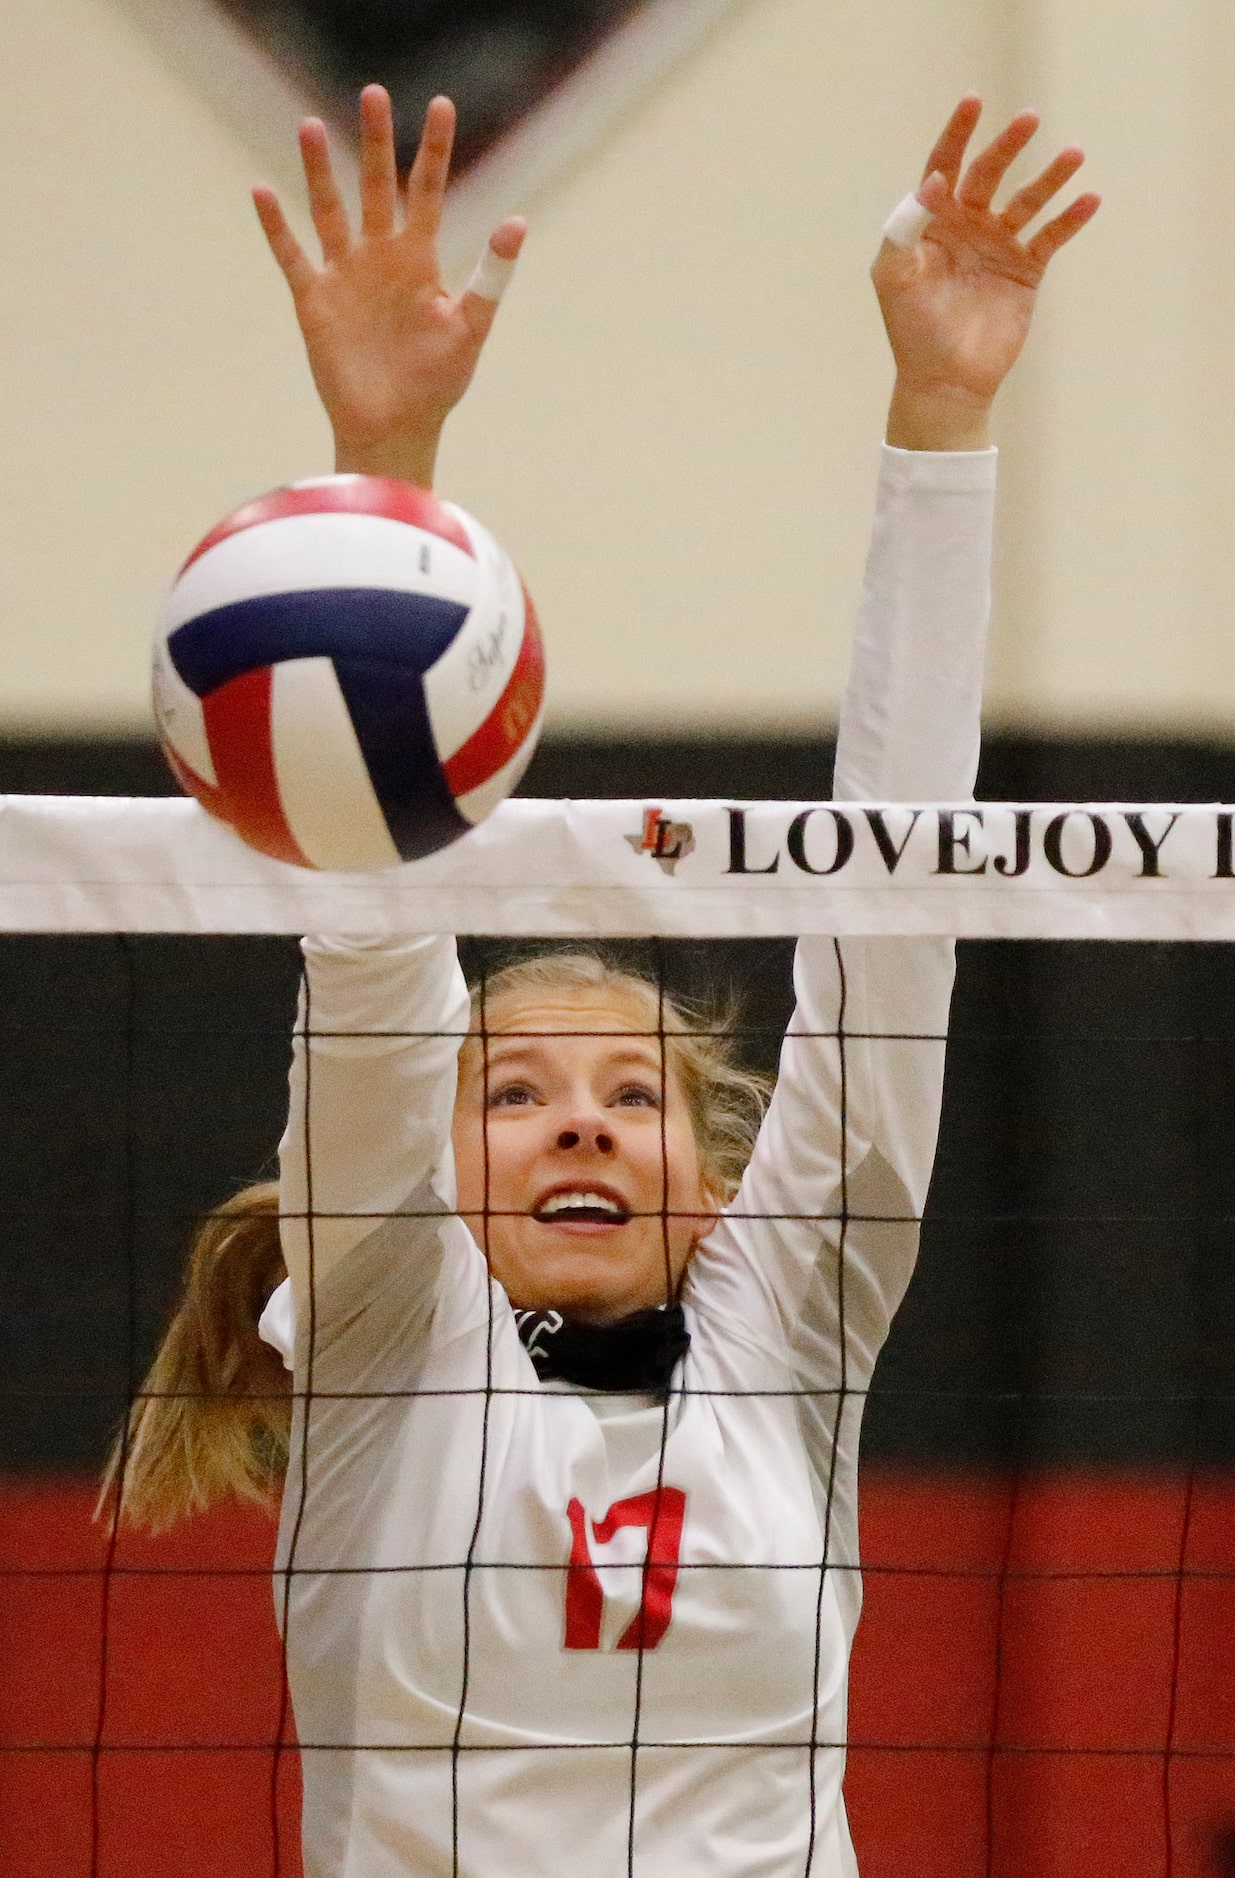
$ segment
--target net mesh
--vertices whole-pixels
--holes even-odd
[[[962,945],[939,1150],[918,1268],[870,1386],[851,1372],[846,1283],[857,1282],[852,1235],[879,1224],[855,1175],[865,1150],[848,1115],[854,1051],[904,1049],[905,1036],[871,1036],[855,1022],[843,965],[825,1038],[836,1072],[842,1153],[829,1228],[837,1282],[837,1375],[813,1392],[832,1429],[816,1559],[794,1563],[812,1578],[811,1717],[787,1745],[800,1759],[802,1810],[813,1822],[828,1734],[819,1724],[828,1580],[854,1575],[831,1530],[845,1406],[863,1406],[863,1622],[854,1651],[846,1796],[864,1878],[894,1873],[1220,1873],[1235,1868],[1235,1605],[1232,1215],[1235,949],[1218,944],[1021,940]],[[5,1596],[0,1868],[9,1878],[81,1869],[95,1874],[299,1870],[299,1754],[269,1590],[274,1531],[265,1513],[227,1507],[154,1539],[91,1518],[91,1473],[141,1385],[194,1220],[271,1162],[286,1113],[286,1058],[302,973],[295,944],[278,938],[54,935],[0,940],[3,1023],[6,1473],[0,1502]],[[442,1753],[452,1870],[469,1870],[469,1766],[487,1752],[472,1731],[489,1584],[529,1560],[494,1558],[483,1542],[504,1394],[494,1293],[487,1292],[468,1541],[454,1568],[460,1670]],[[739,984],[746,1000],[730,1041],[748,1067],[772,1069],[790,1011],[788,942],[656,940],[606,947],[654,982],[664,1144],[667,1002],[710,985]],[[665,1550],[666,1458],[680,1397],[663,1403],[640,1553],[633,1673],[603,1739],[625,1760],[624,1866],[654,1869],[637,1830],[650,1742],[646,1612]],[[276,1595],[286,1634],[312,1472],[318,1326],[311,1318],[301,1376],[300,1473]],[[484,988],[511,954],[508,943],[481,939],[462,948],[480,995],[485,1086],[491,1045]],[[700,1578],[771,1569],[741,1556],[711,1560]],[[304,1100],[311,1112],[315,1017],[309,1002]],[[672,1210],[666,1174],[658,1210],[667,1268]],[[718,1726],[713,1717],[675,1752],[701,1754]],[[309,1157],[308,1243],[320,1212]],[[603,1552],[595,1504],[582,1537]],[[487,1153],[482,1243],[491,1214]],[[940,1048],[929,1030],[908,1047]]]

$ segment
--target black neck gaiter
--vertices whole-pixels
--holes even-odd
[[[598,1391],[667,1395],[674,1367],[685,1354],[691,1340],[680,1303],[641,1311],[608,1324],[593,1324],[571,1318],[555,1310],[516,1310],[514,1314],[520,1337],[541,1380],[557,1379]]]

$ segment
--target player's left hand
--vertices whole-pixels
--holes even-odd
[[[1089,222],[1101,203],[1096,193],[1082,194],[1024,241],[1022,233],[1077,173],[1085,158],[1077,146],[1066,146],[1035,178],[1016,190],[1000,210],[993,199],[1012,163],[1031,141],[1039,122],[1036,111],[1022,111],[965,168],[965,155],[983,107],[972,93],[961,100],[930,155],[917,198],[932,217],[915,246],[904,248],[885,238],[871,272],[897,367],[897,398],[906,409],[950,404],[983,417],[1023,346],[1031,323],[1037,289],[1053,256]]]

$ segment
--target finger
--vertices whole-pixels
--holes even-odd
[[[251,192],[260,223],[271,250],[294,296],[298,295],[316,276],[316,270],[304,252],[289,225],[274,190],[265,185],[258,185]]]
[[[917,191],[917,200],[934,215],[940,213],[949,201],[951,193],[948,183],[941,173],[936,171],[928,175]]]
[[[522,216],[513,216],[506,219],[495,229],[490,237],[489,246],[495,254],[505,261],[512,263],[519,257],[527,232],[527,222]]]
[[[455,134],[456,116],[454,105],[447,97],[439,96],[431,100],[427,110],[416,155],[407,179],[405,203],[408,228],[425,240],[435,240],[440,222],[448,182]]]
[[[1027,110],[1017,114],[1003,131],[971,163],[957,189],[958,200],[975,209],[988,209],[999,185],[1011,164],[1031,139],[1040,121],[1037,111]]]
[[[933,218],[934,211],[922,202],[920,191],[907,195],[895,208],[885,223],[882,232],[883,242],[903,252],[908,252],[915,248],[923,232]]]
[[[929,156],[923,174],[924,180],[937,170],[942,174],[951,189],[955,189],[966,149],[982,112],[982,103],[977,94],[968,93],[961,100],[953,112]]]
[[[1083,151],[1074,145],[1062,151],[1038,177],[1018,190],[1009,200],[1001,217],[1004,227],[1013,235],[1019,234],[1040,212],[1057,192],[1078,172],[1084,161]]]
[[[882,230],[882,242],[876,262],[885,264],[891,259],[902,265],[912,257],[925,230],[950,200],[950,189],[940,172],[932,172],[916,191],[905,197],[892,212]]]
[[[1044,226],[1025,248],[1025,253],[1029,260],[1043,269],[1063,245],[1069,241],[1093,218],[1101,204],[1101,197],[1093,192],[1081,196],[1058,216]]]
[[[308,191],[311,217],[322,245],[323,255],[328,262],[337,261],[347,254],[351,246],[351,231],[346,209],[333,172],[325,127],[320,120],[310,118],[300,128],[300,149]]]
[[[361,95],[360,185],[363,230],[366,235],[377,237],[388,235],[395,230],[398,201],[398,182],[392,108],[388,92],[379,85],[369,85]]]
[[[527,225],[521,217],[507,219],[495,230],[459,302],[460,311],[468,328],[477,344],[483,343],[495,319],[499,302],[508,285],[525,238]]]

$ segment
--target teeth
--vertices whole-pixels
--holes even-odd
[[[608,1197],[589,1191],[579,1191],[554,1194],[537,1210],[543,1216],[555,1215],[572,1210],[601,1211],[616,1219],[624,1219],[625,1210]]]

